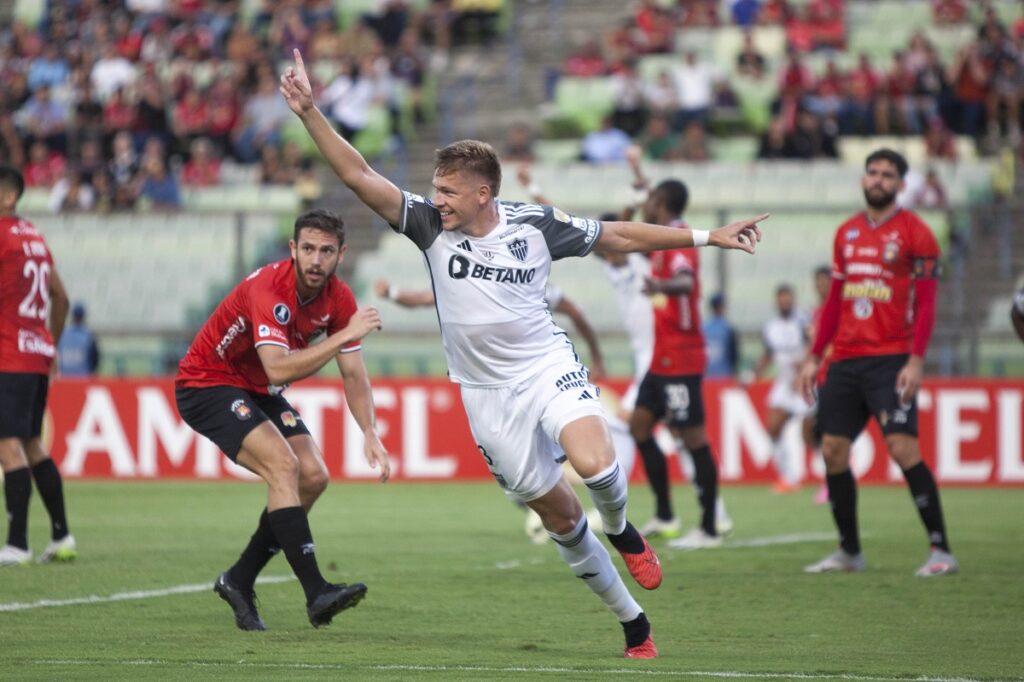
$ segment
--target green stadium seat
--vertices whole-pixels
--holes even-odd
[[[611,78],[578,78],[564,77],[558,81],[555,94],[555,107],[558,112],[576,121],[584,134],[598,129],[603,118],[611,112],[614,106],[614,86]]]

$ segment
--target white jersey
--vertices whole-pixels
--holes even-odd
[[[496,200],[499,219],[497,226],[484,237],[476,238],[459,231],[443,231],[438,210],[425,198],[405,191],[400,225],[392,227],[412,240],[422,250],[434,292],[443,344],[452,381],[466,386],[493,387],[515,384],[549,366],[567,360],[578,361],[567,334],[554,323],[544,296],[552,261],[568,256],[586,256],[596,243],[602,228],[600,221],[572,217],[553,207]]]
[[[794,383],[801,364],[806,356],[808,341],[808,319],[802,314],[795,311],[788,317],[776,316],[766,323],[763,330],[763,341],[767,350],[771,353],[776,369],[776,384],[790,385]]]
[[[642,377],[650,367],[654,343],[654,325],[653,310],[649,296],[643,293],[645,278],[650,277],[650,261],[644,256],[637,253],[629,253],[623,265],[617,267],[605,262],[603,263],[605,271],[615,290],[619,312],[627,333],[633,353],[634,365],[634,373]]]

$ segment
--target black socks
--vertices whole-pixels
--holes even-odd
[[[637,443],[644,465],[648,481],[656,499],[656,516],[660,519],[666,521],[671,520],[673,516],[669,487],[668,473],[666,460],[663,452],[653,437],[642,443]]]
[[[915,504],[918,509],[922,521],[928,533],[930,544],[946,552],[950,552],[937,485],[932,473],[926,464],[922,461],[903,472]]]
[[[28,468],[26,467],[4,473],[4,487],[6,507],[8,518],[8,544],[23,550],[28,550],[27,533],[28,507],[32,489],[31,477]]]
[[[317,564],[314,545],[305,510],[300,506],[279,509],[267,514],[269,525],[277,542],[282,549],[297,578],[301,583],[309,604],[322,590],[327,583],[320,572]]]
[[[70,533],[67,525],[61,475],[56,465],[51,458],[48,457],[30,469],[38,491],[51,520],[51,540],[60,540]]]
[[[236,563],[230,568],[228,572],[232,582],[239,587],[250,590],[254,584],[256,577],[269,561],[281,548],[277,541],[270,524],[268,512],[265,508],[260,517],[258,526]]]
[[[827,474],[826,480],[833,517],[840,534],[840,543],[843,550],[852,555],[859,554],[861,550],[856,512],[857,498],[856,484],[851,470],[836,474]]]

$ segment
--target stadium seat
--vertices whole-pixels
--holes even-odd
[[[612,111],[614,104],[614,86],[611,78],[572,78],[566,77],[560,79],[556,87],[555,98],[556,111],[575,120],[584,133],[596,130],[600,127],[602,119]]]

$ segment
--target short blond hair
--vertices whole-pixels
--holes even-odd
[[[476,140],[460,140],[435,151],[435,172],[440,175],[447,175],[453,172],[463,172],[475,174],[483,178],[490,187],[493,196],[497,196],[500,190],[502,178],[501,168],[496,152],[490,144]]]

